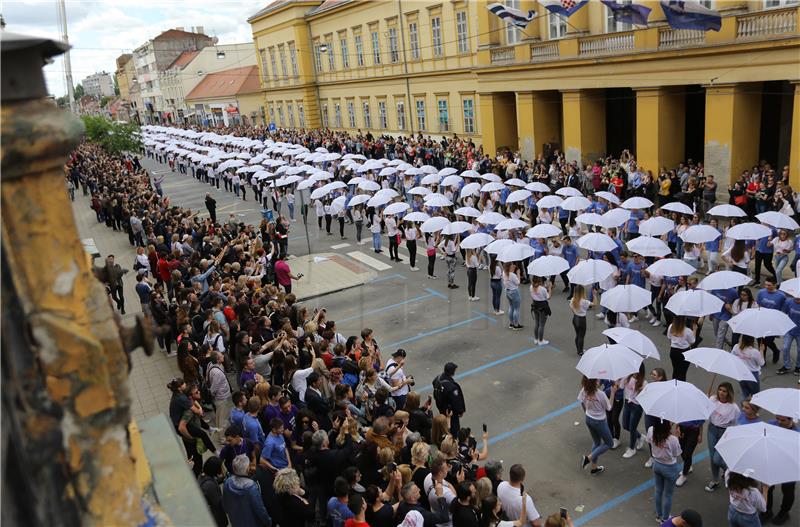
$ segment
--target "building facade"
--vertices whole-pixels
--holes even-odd
[[[689,158],[703,160],[709,173],[726,182],[762,159],[779,166],[790,165],[793,182],[800,184],[800,41],[797,0],[705,0],[701,3],[722,13],[720,32],[671,29],[657,0],[636,0],[652,9],[646,27],[631,27],[617,21],[602,2],[590,2],[567,19],[551,14],[534,0],[505,0],[508,6],[537,13],[525,31],[509,26],[486,9],[487,1],[461,0],[442,1],[278,0],[250,17],[267,119],[280,127],[326,127],[354,132],[466,136],[483,145],[486,154],[504,148],[519,150],[526,160],[552,150],[564,151],[568,159],[587,164],[601,156],[629,149],[644,167],[655,172]]]
[[[84,89],[84,93],[93,97],[99,98],[106,97],[110,97],[115,95],[114,82],[111,74],[104,72],[98,72],[83,79],[81,83]]]
[[[265,124],[262,112],[262,98],[257,66],[253,65],[206,74],[202,79],[186,96],[186,105],[192,112],[191,121],[206,126],[220,126]]]
[[[132,87],[136,78],[133,58],[133,54],[122,54],[116,60],[117,69],[115,73],[119,90],[120,106],[117,119],[129,122],[133,120],[133,116],[136,113],[134,107],[132,93]]]

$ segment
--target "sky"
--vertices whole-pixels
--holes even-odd
[[[72,46],[71,57],[73,81],[75,85],[91,74],[103,71],[113,73],[116,69],[115,59],[122,53],[128,53],[165,30],[178,27],[188,30],[193,26],[203,26],[206,35],[218,37],[220,44],[252,42],[252,31],[246,19],[267,5],[271,1],[183,0],[164,1],[146,0],[66,0],[67,21],[69,41]],[[2,0],[2,13],[6,23],[6,30],[15,32],[61,40],[57,19],[58,3],[52,0]],[[44,68],[49,92],[57,97],[66,94],[63,59],[59,58]]]

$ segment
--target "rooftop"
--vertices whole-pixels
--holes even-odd
[[[166,68],[167,70],[175,68],[183,69],[185,67],[201,52],[199,51],[184,51]]]
[[[186,100],[193,100],[235,96],[241,94],[246,94],[260,91],[261,88],[258,76],[258,70],[257,66],[247,66],[245,67],[235,68],[214,73],[207,74],[203,80],[186,96]]]
[[[352,0],[325,0],[322,4],[308,12],[307,15],[315,15],[322,12],[338,7],[342,5],[350,2]]]
[[[211,40],[211,37],[202,33],[197,33],[189,32],[177,29],[168,29],[157,36],[152,40],[177,39],[181,39],[191,37],[196,37]]]

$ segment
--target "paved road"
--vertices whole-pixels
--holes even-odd
[[[417,378],[417,390],[430,393],[430,382],[447,360],[456,362],[469,409],[462,422],[479,434],[482,423],[488,423],[490,435],[490,459],[503,459],[506,469],[518,461],[526,467],[528,478],[526,486],[543,516],[566,506],[577,525],[612,526],[636,526],[654,524],[652,471],[643,467],[646,449],[630,459],[621,459],[628,435],[622,431],[623,446],[604,455],[601,460],[607,471],[596,477],[579,469],[579,458],[592,447],[576,397],[580,384],[570,314],[564,294],[558,286],[551,304],[553,315],[548,321],[545,336],[551,343],[545,346],[533,345],[532,323],[523,304],[523,332],[508,331],[506,318],[491,315],[490,292],[486,273],[479,273],[478,302],[467,301],[465,268],[457,268],[457,282],[462,287],[453,291],[446,288],[444,261],[437,260],[438,280],[427,280],[424,271],[410,273],[406,252],[401,248],[402,263],[391,262],[385,252],[377,256],[369,247],[354,244],[354,227],[347,225],[346,240],[320,233],[315,222],[308,226],[312,252],[338,252],[356,259],[380,272],[376,280],[367,285],[309,301],[310,307],[325,306],[344,335],[355,334],[365,326],[375,330],[384,353],[401,346],[409,351],[406,370]],[[694,472],[685,486],[675,490],[673,513],[692,507],[702,512],[708,526],[726,525],[727,497],[724,489],[710,495],[702,489],[710,475],[705,444],[698,447]],[[165,193],[174,203],[205,211],[203,200],[207,187],[188,176],[169,173],[163,184]],[[218,219],[231,211],[244,221],[257,222],[261,217],[257,204],[236,199],[229,193],[213,190],[218,203]],[[647,369],[660,366],[671,372],[668,358],[669,348],[661,331],[642,321],[632,324],[656,341],[664,360],[646,360]],[[308,251],[302,223],[292,223],[289,251],[301,255]],[[764,369],[762,388],[794,385],[795,376],[776,377],[773,366]],[[600,332],[607,326],[590,316],[586,344],[587,348],[605,342]],[[703,371],[692,367],[688,379],[705,390],[712,379]],[[162,174],[165,169],[147,161],[146,166]],[[709,340],[710,328],[703,335]]]

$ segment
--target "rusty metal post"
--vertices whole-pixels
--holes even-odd
[[[47,100],[42,67],[46,58],[64,52],[64,46],[53,41],[2,32],[2,125],[0,129],[2,144],[2,291],[3,517],[11,525],[137,526],[146,520],[126,428],[131,419],[127,355],[105,291],[92,274],[77,233],[65,187],[63,167],[68,153],[76,146],[84,130],[80,121]]]

